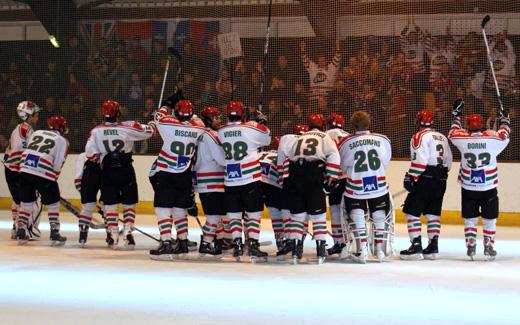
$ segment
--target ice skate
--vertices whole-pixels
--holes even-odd
[[[214,246],[213,247],[211,242],[207,242],[203,240],[203,236],[201,236],[201,241],[200,243],[198,252],[200,257],[204,257],[207,254],[214,256],[217,255],[216,249],[216,245]]]
[[[109,227],[108,230],[107,243],[109,248],[114,249],[114,250],[118,248],[117,247],[119,239],[119,231],[118,227]]]
[[[16,237],[18,241],[18,245],[25,245],[29,241],[29,237],[25,228],[21,226],[19,226],[16,235]]]
[[[292,252],[292,264],[298,264],[301,259],[302,259],[303,255],[303,240],[293,240],[294,244],[294,248]]]
[[[189,240],[188,241],[188,249],[191,253],[192,252],[197,250],[197,244],[198,246],[197,242]]]
[[[249,259],[251,263],[262,262],[267,262],[267,258],[268,254],[265,252],[261,251],[259,247],[260,247],[258,240],[250,238],[249,238],[247,242],[248,252]]]
[[[84,225],[80,225],[79,230],[79,241],[80,247],[85,247],[87,242],[89,227]]]
[[[494,261],[497,254],[497,252],[490,243],[486,240],[485,244],[484,245],[484,256],[487,261]]]
[[[360,245],[360,249],[358,253],[355,253],[351,256],[353,260],[354,261],[361,264],[366,264],[368,257],[368,250],[367,243],[363,243]]]
[[[241,238],[237,238],[233,240],[233,257],[235,257],[236,261],[240,261],[242,256],[243,256],[244,251],[243,250],[243,245],[242,240]]]
[[[338,243],[334,243],[334,244],[331,248],[327,249],[327,252],[328,256],[335,255],[340,255],[344,247],[346,247],[346,245],[345,243],[341,243],[337,242]]]
[[[476,245],[474,244],[468,244],[467,247],[467,256],[472,260],[470,261],[474,261],[474,258],[476,254]]]
[[[51,229],[50,238],[51,242],[51,246],[60,246],[64,245],[67,239],[66,237],[60,235],[59,229]]]
[[[285,239],[287,240],[284,240],[282,247],[276,252],[277,260],[281,261],[285,260],[285,255],[286,255],[294,250],[295,244],[295,240]]]
[[[402,250],[400,253],[400,258],[403,260],[422,260],[423,258],[423,252],[421,240],[421,236],[417,236],[419,237],[414,238],[410,247],[406,250]]]
[[[284,239],[276,239],[276,240],[275,244],[276,242],[277,251],[280,251],[284,244]]]
[[[430,241],[428,245],[423,251],[423,255],[424,259],[435,260],[437,256],[438,252],[438,237],[436,234]]]
[[[326,242],[323,240],[317,240],[316,243],[316,248],[318,260],[318,264],[323,264],[325,261],[327,254],[326,246]]]
[[[177,239],[176,244],[173,249],[173,254],[177,257],[181,258],[185,258],[186,256],[189,252],[188,243],[188,239]]]
[[[234,247],[233,240],[232,240],[228,238],[223,238],[219,240],[221,241],[221,247],[222,251],[228,251],[234,249]]]
[[[135,240],[133,234],[127,234],[124,239],[124,249],[127,250],[134,250],[136,245]]]
[[[380,262],[379,263],[385,262],[384,261],[386,257],[386,256],[383,250],[382,244],[376,244],[375,255],[376,259]]]
[[[11,232],[11,237],[9,237],[13,240],[16,240],[17,238],[17,228],[15,223],[14,222]]]
[[[149,251],[149,255],[152,260],[165,261],[172,261],[173,259],[173,248],[172,243],[169,239],[165,241],[160,241],[160,246],[156,249],[154,249]]]

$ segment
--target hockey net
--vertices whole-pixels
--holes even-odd
[[[512,143],[500,157],[504,160],[520,160],[518,125],[519,84],[516,57],[520,50],[520,13],[511,1],[480,2],[487,8],[474,8],[471,1],[393,1],[273,0],[268,59],[263,63],[270,0],[194,1],[114,0],[82,12],[77,23],[77,34],[57,50],[46,41],[2,42],[0,109],[6,118],[1,127],[1,146],[14,126],[16,102],[30,98],[43,107],[41,128],[49,115],[62,114],[69,119],[71,126],[70,140],[73,152],[82,152],[90,129],[101,121],[100,103],[107,98],[119,100],[124,106],[123,114],[125,119],[147,122],[158,105],[168,47],[173,47],[181,54],[182,60],[173,59],[168,72],[165,97],[171,95],[176,85],[182,88],[185,96],[195,104],[197,113],[208,104],[223,109],[232,98],[243,101],[251,114],[257,111],[261,98],[273,135],[282,135],[290,132],[297,123],[305,123],[309,114],[338,112],[348,118],[355,110],[366,110],[373,118],[373,131],[385,134],[391,139],[394,158],[408,158],[409,140],[415,130],[414,121],[417,110],[428,108],[435,112],[436,128],[446,134],[451,120],[451,104],[459,96],[466,100],[466,111],[484,114],[489,127],[494,127],[498,106],[479,26],[487,9],[493,18],[487,29],[494,45],[494,62],[505,104],[512,118]],[[240,34],[242,56],[224,60],[220,53],[218,35],[231,32]],[[160,140],[155,138],[135,146],[136,154],[156,154],[160,148]],[[260,94],[263,70],[265,74],[264,96]]]

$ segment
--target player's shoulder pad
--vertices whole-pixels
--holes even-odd
[[[254,121],[247,121],[249,122],[245,122],[244,125],[255,128],[256,129],[264,133],[269,132],[269,129],[264,125]]]
[[[172,116],[169,115],[167,116],[162,117],[159,121],[160,124],[181,124],[179,120],[178,120]]]
[[[449,138],[470,138],[471,136],[471,135],[467,130],[463,129],[452,129],[450,133]]]
[[[417,149],[421,146],[423,137],[426,134],[432,130],[426,129],[419,131],[412,136],[412,144],[413,148]]]
[[[207,130],[206,128],[206,132],[204,133],[218,144],[221,145],[221,143],[218,137],[218,135],[215,131],[208,128]]]
[[[380,137],[384,139],[390,143],[390,139],[385,135],[379,133],[375,133],[371,132],[370,135],[376,136]]]
[[[24,122],[20,126],[20,135],[24,138],[26,138],[28,133],[29,133],[32,128],[29,124]]]
[[[197,118],[196,119],[192,119],[190,122],[190,125],[193,126],[198,127],[205,128],[205,126],[201,119]]]
[[[348,134],[348,135],[342,138],[337,145],[339,149],[344,143],[345,143],[349,140],[353,138],[354,135],[352,134]]]

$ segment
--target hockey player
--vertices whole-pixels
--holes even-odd
[[[36,191],[40,192],[42,204],[47,206],[50,228],[50,239],[53,245],[63,245],[67,238],[60,235],[59,207],[60,197],[60,192],[57,180],[69,151],[69,142],[62,136],[68,132],[68,123],[62,116],[54,116],[48,119],[48,126],[50,130],[39,130],[34,132],[28,142],[27,149],[23,151],[20,173],[20,198],[21,204],[17,222],[18,226],[17,235],[20,244],[25,244],[28,239],[28,231],[27,227],[36,199]]]
[[[218,136],[222,144],[225,160],[219,163],[225,167],[225,189],[227,205],[226,209],[229,220],[233,238],[234,246],[233,256],[239,260],[243,254],[242,231],[242,217],[243,213],[247,214],[246,232],[249,257],[252,262],[258,257],[266,260],[267,254],[259,249],[260,220],[263,209],[261,182],[261,170],[258,149],[271,143],[270,130],[263,124],[256,122],[243,122],[245,112],[242,102],[232,100],[228,105],[226,110],[228,121],[226,125],[219,129]],[[257,121],[265,122],[262,115]]]
[[[193,114],[193,104],[187,100],[180,100],[175,106],[173,116],[165,116],[152,124],[163,140],[163,145],[158,157],[154,200],[154,206],[161,235],[161,245],[156,249],[150,250],[150,258],[157,260],[171,260],[174,255],[183,255],[189,253],[188,240],[188,230],[187,209],[191,207],[193,190],[191,170],[198,140],[205,131],[203,123],[198,120],[192,120]],[[171,231],[173,222],[175,224],[177,239],[175,247],[172,246]]]
[[[290,211],[292,218],[291,241],[288,246],[293,249],[292,256],[295,263],[302,258],[303,252],[302,240],[305,232],[304,225],[307,218],[311,218],[313,225],[313,236],[316,241],[316,247],[319,263],[323,262],[326,256],[326,239],[327,233],[326,210],[326,200],[324,190],[324,183],[334,184],[339,176],[340,158],[336,143],[324,132],[326,121],[323,115],[317,114],[309,117],[309,131],[300,136],[294,144],[288,157],[290,161],[289,166],[288,190]]]
[[[494,260],[497,253],[494,249],[496,226],[499,210],[499,200],[497,194],[498,175],[497,168],[497,156],[508,146],[510,131],[510,121],[508,116],[504,115],[500,116],[498,131],[484,130],[484,126],[482,116],[478,114],[472,114],[466,117],[466,129],[462,128],[461,119],[464,102],[459,99],[454,104],[453,113],[454,117],[450,131],[449,138],[461,153],[461,165],[458,179],[462,187],[462,216],[464,220],[465,237],[467,248],[467,254],[472,261],[476,253],[476,242],[478,218],[482,216],[484,239],[484,255],[489,260]]]
[[[101,170],[101,194],[105,207],[107,226],[110,236],[109,247],[116,249],[119,241],[119,229],[118,222],[119,218],[118,207],[120,201],[123,206],[123,212],[124,228],[123,232],[125,249],[132,249],[136,246],[132,232],[135,219],[135,207],[138,200],[138,190],[135,172],[132,163],[132,150],[134,142],[149,139],[153,134],[153,129],[149,126],[134,122],[118,122],[120,114],[120,105],[117,101],[107,100],[102,106],[105,122],[92,130],[86,145],[85,151],[87,160],[92,161],[99,159]]]
[[[16,239],[16,221],[18,216],[18,212],[20,208],[20,167],[22,159],[22,155],[33,132],[33,127],[38,123],[39,117],[40,107],[30,101],[21,101],[17,107],[17,115],[22,121],[12,132],[9,140],[9,144],[6,150],[3,161],[5,168],[5,176],[9,191],[13,200],[11,207],[13,226],[11,234],[11,239]],[[39,231],[36,224],[35,231]],[[32,221],[32,216],[30,219],[29,226]]]
[[[405,201],[403,211],[406,215],[409,235],[412,243],[409,249],[400,252],[400,258],[405,260],[430,259],[435,259],[438,252],[438,240],[440,233],[440,217],[448,174],[452,164],[452,156],[447,137],[432,129],[433,121],[433,113],[427,109],[423,109],[416,114],[416,124],[420,129],[412,138],[410,143],[411,157],[411,166],[404,179],[404,187],[409,193]],[[427,229],[429,244],[423,251],[421,240],[421,214],[424,214],[428,222]]]
[[[226,214],[226,198],[224,190],[224,168],[217,162],[224,160],[224,154],[216,131],[221,127],[221,111],[215,107],[207,107],[201,110],[201,116],[206,128],[198,143],[196,162],[193,169],[195,177],[195,189],[198,193],[206,219],[205,225],[202,229],[203,233],[199,250],[199,254],[222,255],[222,239],[215,239],[218,226],[222,221]]]
[[[331,221],[331,227],[334,246],[327,250],[328,255],[339,254],[345,246],[344,237],[341,219],[341,202],[346,183],[346,179],[344,174],[340,172],[338,186],[328,196]],[[350,135],[349,133],[343,130],[345,120],[343,115],[332,113],[327,120],[327,129],[326,133],[334,140],[336,144],[339,144],[342,139]]]
[[[282,199],[283,195],[282,190],[282,185],[278,182],[279,178],[277,164],[277,152],[279,145],[280,137],[273,137],[271,144],[271,150],[263,151],[260,157],[260,163],[262,170],[262,183],[263,201],[268,210],[271,220],[277,248],[280,248],[283,242],[284,236],[284,227],[281,209],[282,209]]]
[[[289,157],[292,148],[298,137],[308,131],[308,125],[298,124],[293,128],[293,134],[288,134],[281,137],[279,143],[277,153],[277,166],[279,179],[278,181],[282,186],[282,196],[281,209],[284,233],[284,241],[282,246],[277,243],[278,249],[277,256],[281,256],[291,252],[291,248],[289,247],[284,248],[288,243],[290,235],[291,215],[290,215],[288,195],[288,182],[283,181],[289,176]]]
[[[354,260],[365,264],[368,256],[367,233],[365,215],[368,211],[374,220],[375,230],[375,254],[380,262],[384,259],[383,245],[386,216],[390,208],[390,204],[387,181],[385,175],[385,168],[391,160],[391,144],[386,136],[369,132],[371,121],[370,115],[363,111],[356,111],[351,118],[351,124],[356,133],[340,141],[339,149],[341,160],[341,169],[347,178],[345,190],[345,207],[349,217],[355,225],[355,237],[358,244],[358,252],[353,255]]]

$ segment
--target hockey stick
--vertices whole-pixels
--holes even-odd
[[[503,100],[501,95],[496,77],[495,71],[493,63],[492,55],[487,36],[485,28],[491,19],[490,15],[486,15],[482,21],[481,25],[482,29],[482,33],[486,48],[488,61],[492,75],[498,100],[499,102],[499,112],[500,116],[505,116],[505,111],[503,103]]]
[[[179,52],[172,47],[168,47],[168,54],[164,73],[163,78],[162,86],[161,90],[160,97],[157,108],[159,110],[163,101],[164,93],[165,88],[168,74],[172,57],[175,57],[180,63],[181,59],[181,56]],[[179,64],[179,68],[177,69],[176,78],[175,92],[177,91],[180,74],[181,69]]]
[[[268,20],[266,32],[266,38],[264,48],[264,52],[262,64],[262,72],[260,90],[260,99],[258,108],[258,112],[262,114],[262,110],[265,98],[265,91],[264,91],[266,80],[266,73],[265,71],[267,63],[269,46],[270,32],[272,13],[272,0],[269,0],[268,15]]]

